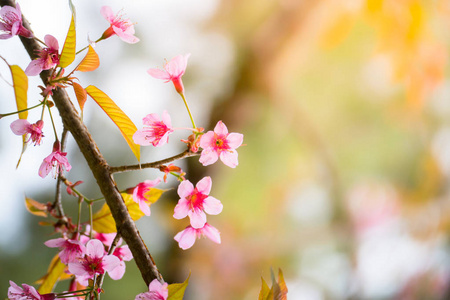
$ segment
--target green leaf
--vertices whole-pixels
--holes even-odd
[[[100,64],[99,58],[97,54],[91,45],[89,45],[87,54],[76,68],[75,71],[87,72],[92,71],[98,68]]]
[[[60,58],[59,64],[58,66],[62,68],[66,68],[68,66],[74,61],[76,53],[76,32],[75,25],[74,16],[72,15],[70,26],[67,35]]]
[[[90,97],[92,97],[96,103],[100,106],[116,125],[119,129],[134,154],[139,162],[140,158],[140,146],[134,143],[133,138],[134,133],[137,131],[137,128],[128,116],[103,92],[95,86],[91,85],[85,88]]]
[[[168,286],[168,300],[181,300],[183,299],[186,288],[188,285],[189,279],[191,274],[190,273],[188,277],[183,283],[179,283],[171,284]]]
[[[98,212],[94,214],[93,219],[93,228],[96,232],[103,233],[112,233],[117,231],[115,223],[108,205],[105,203],[102,207]],[[132,219],[135,221],[141,218],[144,214],[140,209],[138,204],[133,200],[132,195],[125,193],[121,193],[125,204]],[[145,194],[145,197],[148,201],[149,206],[157,201],[161,196],[164,190],[153,188],[151,188],[149,192]]]
[[[59,258],[57,254],[52,260],[48,269],[48,271],[46,275],[39,280],[38,279],[38,283],[41,283],[40,287],[38,288],[38,292],[41,294],[51,293],[53,290],[56,284],[65,274],[66,265],[63,264]]]

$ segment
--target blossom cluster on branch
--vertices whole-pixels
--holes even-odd
[[[23,23],[20,5],[4,6],[0,9],[0,40],[19,36],[35,40],[42,45],[24,71],[19,66],[10,66],[18,111],[0,115],[0,118],[17,114],[19,118],[9,125],[13,133],[22,137],[24,152],[29,141],[39,147],[50,136],[54,136],[52,151],[43,161],[37,173],[42,179],[51,173],[58,183],[57,194],[53,203],[43,204],[27,198],[26,203],[31,213],[46,217],[50,216],[57,220],[52,223],[59,238],[49,240],[44,244],[51,248],[58,248],[59,252],[51,264],[46,278],[56,282],[45,282],[37,289],[24,283],[21,287],[11,280],[8,292],[8,299],[53,299],[73,297],[80,299],[99,299],[103,291],[102,286],[105,274],[115,281],[121,279],[125,273],[125,262],[133,259],[133,254],[140,253],[133,245],[123,245],[126,236],[138,233],[118,231],[118,219],[107,201],[98,212],[92,212],[92,203],[107,200],[107,195],[99,199],[93,199],[83,194],[78,186],[83,183],[80,179],[73,184],[65,176],[72,168],[64,148],[67,127],[61,135],[55,129],[52,109],[62,100],[54,94],[61,89],[73,88],[79,108],[75,117],[82,121],[84,106],[88,95],[98,104],[118,127],[136,158],[140,161],[140,146],[162,147],[169,142],[169,136],[177,130],[186,130],[190,133],[183,141],[188,148],[178,157],[199,156],[199,162],[205,166],[213,164],[220,159],[227,167],[235,168],[238,164],[238,154],[236,150],[243,144],[243,134],[230,132],[223,122],[219,121],[213,130],[205,132],[204,128],[196,126],[186,98],[182,77],[185,74],[190,54],[178,55],[164,64],[163,69],[152,68],[147,71],[152,77],[173,83],[175,89],[182,99],[192,125],[187,127],[173,127],[170,115],[165,109],[160,116],[156,113],[150,113],[143,117],[143,127],[139,130],[126,114],[103,91],[92,85],[83,87],[77,78],[73,76],[74,72],[93,72],[101,62],[92,45],[116,35],[125,42],[133,44],[140,40],[135,35],[134,24],[120,13],[114,14],[109,6],[102,7],[100,12],[110,25],[95,42],[76,52],[76,38],[75,17],[73,13],[66,39],[61,50],[59,41],[48,33],[41,42]],[[165,164],[168,159],[153,163],[151,167],[161,170],[163,178],[148,179],[120,192],[127,210],[126,217],[135,221],[143,216],[151,216],[150,206],[157,201],[164,191],[156,187],[167,182],[167,176],[172,175],[180,182],[177,191],[180,198],[174,209],[173,219],[182,219],[189,217],[190,225],[175,235],[174,239],[182,250],[190,249],[197,239],[204,236],[217,244],[221,243],[220,232],[207,221],[207,215],[217,215],[222,212],[223,206],[222,202],[210,195],[212,184],[212,177],[206,176],[194,185],[187,179],[188,175],[175,163]],[[164,282],[159,273],[148,285],[149,290],[136,296],[136,299],[170,299],[172,286]],[[26,95],[28,76],[43,76],[44,86],[40,86],[42,99],[37,105],[29,106]],[[78,199],[78,216],[73,218],[64,213],[59,186],[66,185],[67,194]],[[60,279],[71,279],[68,291],[56,293],[50,288]],[[41,118],[32,124],[27,119],[28,110],[41,108]],[[50,119],[52,135],[44,135],[44,115],[47,110]],[[76,55],[84,52],[87,48],[87,53],[78,65],[69,72]],[[88,221],[82,222],[81,209],[84,204],[89,208]],[[133,170],[132,166],[123,166],[123,170]],[[68,122],[62,115],[64,125]]]

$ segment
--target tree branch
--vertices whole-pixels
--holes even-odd
[[[64,89],[57,88],[53,93],[52,97],[59,112],[64,126],[70,131],[80,150],[85,158],[110,209],[113,217],[116,223],[117,231],[122,237],[128,245],[131,251],[144,280],[147,285],[155,278],[162,282],[163,280],[153,260],[134,223],[129,214],[111,173],[109,165],[103,157],[85,125],[81,120],[76,110]],[[35,39],[20,38],[31,59],[37,58],[37,51],[42,49]],[[47,85],[50,72],[47,70],[40,73],[42,81]],[[14,0],[0,0],[0,6],[6,5],[15,7]],[[31,31],[29,24],[24,17],[23,22],[25,27]]]
[[[195,152],[197,153],[191,152],[189,149],[179,154],[162,160],[149,163],[142,164],[130,165],[115,167],[110,167],[110,172],[113,173],[125,172],[144,169],[147,168],[158,168],[163,165],[183,158],[188,157],[200,155],[201,152]]]

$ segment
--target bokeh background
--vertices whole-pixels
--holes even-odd
[[[109,95],[140,128],[144,115],[169,110],[174,127],[189,127],[189,119],[182,102],[171,85],[150,77],[145,71],[179,54],[191,53],[184,81],[188,100],[198,125],[212,131],[217,120],[222,120],[232,132],[243,132],[245,146],[239,148],[239,167],[231,169],[219,163],[204,168],[195,157],[178,162],[193,183],[207,175],[213,178],[212,195],[222,201],[224,209],[220,215],[208,217],[208,221],[221,231],[221,246],[202,238],[188,251],[180,250],[173,238],[189,221],[172,219],[173,208],[177,201],[176,182],[173,178],[160,188],[170,189],[152,208],[152,215],[136,223],[167,282],[181,282],[192,272],[186,299],[257,299],[262,277],[270,281],[270,268],[283,270],[289,291],[288,299],[448,299],[450,295],[450,252],[448,241],[450,227],[450,85],[448,69],[450,5],[448,1],[394,0],[246,0],[214,0],[116,1],[98,2],[73,0],[77,10],[78,49],[99,37],[109,24],[100,15],[101,5],[110,5],[114,11],[121,10],[134,22],[139,43],[131,46],[114,36],[96,46],[102,64],[97,71],[78,75],[82,86],[94,84]],[[55,182],[51,177],[43,179],[36,174],[42,159],[51,152],[53,134],[46,114],[45,139],[40,147],[29,146],[19,168],[15,168],[21,149],[21,139],[10,132],[9,125],[15,117],[0,119],[0,297],[6,297],[9,280],[30,284],[42,276],[56,251],[43,246],[44,241],[56,237],[51,227],[36,226],[43,219],[29,214],[24,205],[25,196],[44,202],[53,201]],[[115,126],[90,99],[85,108],[84,119],[100,149],[111,165],[135,164],[135,159]],[[67,1],[51,0],[22,0],[20,4],[37,37],[53,34],[62,45],[71,19]],[[130,261],[122,281],[105,280],[105,300],[132,299],[146,288],[134,263]],[[73,182],[83,180],[80,191],[93,198],[101,196],[77,147],[69,136],[67,152],[73,168],[66,176]],[[179,131],[170,136],[171,144],[161,148],[142,147],[142,162],[154,161],[182,152],[187,132]],[[18,38],[0,41],[0,55],[10,63],[26,68],[29,59]],[[16,110],[7,66],[0,62],[0,114]],[[122,190],[141,181],[162,176],[158,171],[146,170],[114,176]],[[39,101],[39,78],[30,78],[29,105]],[[76,199],[63,194],[65,208],[75,213]],[[30,112],[29,120],[38,119],[41,112]],[[67,283],[61,282],[57,291],[67,290]]]

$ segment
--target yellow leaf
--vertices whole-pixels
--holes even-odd
[[[16,65],[11,65],[13,66],[9,66],[12,74],[13,85],[15,94],[17,110],[19,111],[27,108],[27,98],[28,82],[28,78],[25,73],[20,67]],[[16,168],[19,166],[22,156],[25,151],[27,147],[26,139],[26,135],[22,135],[22,151],[19,158]],[[28,111],[25,111],[18,114],[19,119],[27,119]]]
[[[140,158],[140,149],[139,145],[135,144],[133,140],[133,136],[137,129],[137,128],[127,115],[103,92],[94,86],[91,85],[85,88],[87,92],[105,112],[117,126],[134,154],[139,162]]]
[[[17,110],[19,111],[27,108],[27,98],[28,82],[28,78],[25,73],[20,67],[16,65],[12,65],[10,68],[12,75],[14,89],[16,100]],[[19,113],[19,119],[27,119],[28,111],[23,112]]]
[[[74,17],[72,16],[70,25],[60,58],[59,64],[58,66],[62,68],[66,68],[68,66],[74,61],[76,53],[76,33]]]
[[[81,110],[81,112],[83,112],[85,101],[86,103],[87,97],[87,93],[85,89],[82,86],[75,82],[72,82],[73,88]]]
[[[100,64],[99,58],[97,54],[91,45],[89,45],[89,47],[88,51],[86,55],[80,63],[75,70],[77,71],[86,72],[92,71],[98,68]]]
[[[25,200],[26,207],[29,212],[37,216],[47,217],[47,212],[46,214],[47,208],[48,207],[44,204],[36,201],[30,198],[26,197]]]
[[[265,280],[261,276],[262,284],[260,292],[258,299],[259,300],[264,300],[268,299],[269,293],[270,295],[271,290],[268,286]],[[273,295],[273,292],[272,293]]]
[[[182,283],[177,283],[168,285],[168,300],[181,300],[183,299],[186,288],[188,285],[189,279],[191,274],[189,274],[188,278]]]
[[[57,282],[61,279],[67,279],[65,278],[64,278],[66,266],[60,260],[58,255],[56,255],[52,260],[52,262],[50,263],[48,271],[46,275],[41,278],[37,283],[41,283],[40,288],[39,286],[38,292],[41,294],[51,293]]]
[[[93,219],[93,228],[96,232],[103,233],[111,233],[116,232],[116,227],[115,222],[112,216],[108,205],[104,204],[100,210],[94,214]],[[132,195],[125,193],[121,193],[125,204],[132,219],[135,221],[141,218],[144,214],[140,209],[138,204],[133,200]],[[164,190],[153,188],[152,187],[148,193],[145,196],[148,202],[147,203],[149,206],[157,201],[160,197],[164,191]]]

